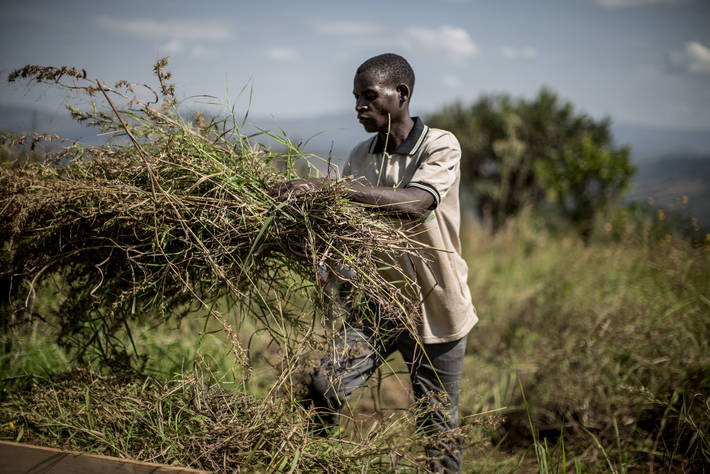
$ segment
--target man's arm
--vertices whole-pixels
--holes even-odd
[[[428,192],[421,189],[412,187],[404,188],[379,187],[367,186],[354,182],[349,184],[345,195],[352,201],[375,206],[383,210],[395,213],[407,218],[414,219],[423,217],[431,207],[434,202],[433,196]]]
[[[371,205],[387,212],[391,212],[406,218],[415,219],[423,217],[431,207],[434,202],[433,196],[428,192],[421,189],[412,187],[404,188],[394,188],[378,186],[368,186],[353,182],[349,182],[345,192],[346,197],[352,201],[365,204]],[[300,196],[319,188],[328,180],[315,178],[309,178],[290,181],[280,185],[275,189],[274,193],[281,201]]]

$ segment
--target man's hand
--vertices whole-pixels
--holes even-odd
[[[298,198],[304,195],[317,190],[323,186],[325,180],[321,178],[306,178],[304,179],[298,179],[278,184],[271,189],[269,193],[281,202],[294,198]]]
[[[426,215],[434,201],[432,194],[418,188],[396,188],[367,186],[350,181],[344,189],[344,196],[352,201],[373,206],[383,211],[393,213],[409,219],[417,219]],[[284,182],[273,187],[269,192],[274,197],[280,202],[304,196],[321,188],[332,181],[325,178],[306,178]]]
[[[352,201],[374,206],[385,212],[390,212],[406,219],[418,219],[426,216],[434,202],[433,196],[428,192],[421,189],[412,187],[406,188],[397,188],[368,186],[352,182],[348,187],[346,191],[346,196]]]

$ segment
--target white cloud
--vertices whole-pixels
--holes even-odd
[[[525,46],[516,48],[511,46],[502,46],[500,49],[501,54],[507,59],[516,60],[520,59],[527,60],[535,59],[538,55],[537,51],[534,47],[530,46]]]
[[[446,87],[453,88],[459,87],[462,83],[461,79],[457,76],[449,75],[444,75],[442,78],[442,82]]]
[[[191,47],[189,52],[192,57],[204,59],[208,59],[212,60],[217,59],[218,55],[216,51],[214,50],[198,44]]]
[[[95,24],[101,28],[120,33],[143,38],[171,39],[194,40],[223,41],[232,38],[232,25],[228,22],[220,20],[159,20],[147,18],[135,18],[131,19],[117,18],[104,15],[95,18]]]
[[[350,43],[356,42],[358,46],[376,47],[380,48],[385,47],[389,48],[393,46],[408,50],[425,49],[438,53],[443,53],[457,57],[467,57],[477,55],[479,48],[465,29],[447,25],[436,27],[409,27],[402,30],[393,30],[382,24],[371,22],[358,22],[334,20],[328,21],[322,20],[313,23],[314,29],[319,33],[334,36],[346,37]]]
[[[684,0],[592,0],[597,4],[603,7],[608,8],[619,8],[641,6],[659,4],[676,4],[684,2]]]
[[[193,57],[214,59],[217,55],[213,50],[205,46],[200,42],[221,42],[231,39],[233,26],[230,22],[219,20],[158,20],[147,18],[122,19],[104,15],[94,18],[95,24],[100,28],[122,34],[145,39],[152,39],[164,41],[159,47],[160,53],[171,55],[185,53]]]
[[[478,46],[475,44],[466,30],[448,25],[444,25],[437,28],[425,27],[411,27],[406,29],[404,35],[403,40],[410,46],[417,46],[445,52],[457,56],[465,57],[475,55],[478,51]]]
[[[267,55],[272,59],[279,61],[297,61],[300,57],[300,53],[295,49],[287,47],[275,47],[267,50]]]
[[[710,73],[710,47],[704,45],[696,41],[690,41],[685,43],[683,50],[670,53],[670,64],[673,71],[677,71],[696,73]]]
[[[692,72],[710,72],[710,48],[705,46],[698,42],[692,41],[685,44],[685,52],[688,59],[688,70]]]
[[[164,44],[159,48],[162,53],[167,54],[175,54],[184,51],[184,45],[182,41],[178,39],[171,39],[170,41]]]
[[[200,44],[196,44],[188,46],[185,42],[178,39],[173,39],[160,46],[159,50],[162,54],[173,55],[182,53],[186,53],[195,58],[208,59],[214,59],[217,57],[217,53],[212,49],[206,47]]]

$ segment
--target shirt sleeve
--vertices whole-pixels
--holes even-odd
[[[420,156],[419,163],[410,181],[405,187],[415,187],[428,192],[434,197],[434,202],[430,209],[435,209],[447,193],[456,180],[460,164],[461,150],[458,141],[454,135],[447,132],[429,143]]]

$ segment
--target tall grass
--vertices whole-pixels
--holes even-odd
[[[707,247],[654,232],[653,218],[620,220],[627,223],[623,228],[611,229],[608,221],[600,221],[595,237],[586,245],[571,232],[548,232],[540,216],[530,213],[514,221],[495,236],[470,225],[463,238],[470,269],[469,282],[482,320],[469,337],[469,350],[476,363],[468,377],[473,391],[486,398],[475,406],[480,409],[508,406],[504,446],[508,449],[547,442],[553,445],[564,439],[565,457],[600,470],[669,469],[693,469],[710,463],[708,436],[710,428],[710,300],[710,253]],[[528,402],[509,380],[516,377],[521,381]],[[529,409],[532,432],[525,408]]]
[[[643,221],[612,233],[602,221],[594,237],[585,245],[573,231],[550,233],[539,217],[530,213],[510,222],[503,231],[494,235],[469,222],[462,235],[470,271],[469,281],[481,320],[469,336],[460,408],[468,444],[464,457],[465,472],[617,472],[685,470],[702,472],[708,466],[708,434],[710,430],[708,334],[710,323],[707,301],[709,248],[653,233],[653,222]],[[245,325],[239,333],[243,345],[249,348],[254,374],[244,387],[229,354],[229,341],[222,336],[215,320],[205,327],[202,319],[191,317],[178,325],[142,326],[133,333],[137,344],[148,356],[146,370],[159,380],[194,378],[193,364],[206,360],[228,393],[238,387],[260,399],[270,392],[286,358],[281,349],[255,326]],[[393,435],[386,441],[392,446],[408,446],[402,467],[416,462],[420,440],[410,440],[406,420],[391,426],[406,413],[400,408],[407,405],[407,373],[385,374],[381,399],[370,403],[367,389],[359,395],[362,401],[347,414],[341,444],[329,443],[332,455],[369,435],[372,426]],[[42,374],[56,370],[63,353],[35,328],[34,337],[26,337],[25,353],[16,353],[15,374],[21,373],[20,359],[31,373]],[[1,423],[14,422],[16,429],[3,431],[4,438],[16,438],[20,426],[24,426],[26,440],[38,439],[34,422],[24,421],[15,408],[3,402]],[[369,451],[356,466],[369,465],[372,470],[392,468],[377,451]],[[74,437],[83,449],[97,450],[94,440]],[[380,408],[382,417],[360,417]],[[484,414],[503,415],[503,424],[491,419]],[[376,394],[379,381],[373,377],[370,388]],[[49,436],[41,435],[40,441],[50,443]],[[50,350],[59,357],[42,356]],[[395,359],[389,366],[401,367]]]

